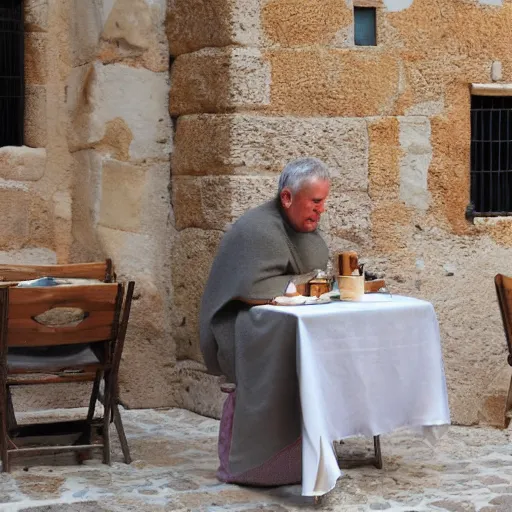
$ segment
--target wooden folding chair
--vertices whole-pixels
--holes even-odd
[[[495,277],[495,284],[500,311],[509,353],[507,359],[509,365],[512,366],[512,278],[498,273]],[[506,403],[505,416],[505,428],[507,428],[510,422],[512,415],[512,378],[511,380]]]
[[[10,471],[10,457],[26,454],[55,453],[72,450],[81,452],[95,448],[103,448],[103,463],[111,463],[109,427],[112,415],[118,431],[125,461],[131,462],[128,446],[116,399],[119,367],[127,328],[133,294],[134,282],[129,282],[126,289],[122,284],[95,284],[80,286],[65,286],[18,288],[0,288],[0,431],[2,471]],[[8,391],[9,386],[57,383],[84,382],[93,382],[92,390],[87,418],[83,420],[19,426],[8,421],[14,412],[9,404]],[[77,432],[81,436],[75,444],[31,447],[21,447],[22,441],[35,436],[63,435]],[[94,419],[95,407],[102,377],[105,384],[103,400],[104,413],[102,418]],[[74,322],[63,325],[47,317],[59,311],[75,314]],[[51,353],[53,349],[64,346],[76,349],[76,353],[67,354],[63,357]],[[31,347],[41,352],[37,356],[15,354],[18,347]],[[94,432],[100,434],[103,443],[95,445],[92,441]]]
[[[43,277],[96,279],[107,283],[115,281],[115,275],[111,259],[106,259],[105,261],[75,264],[55,265],[18,265],[0,264],[0,282],[12,282],[14,283],[25,280],[31,280]]]

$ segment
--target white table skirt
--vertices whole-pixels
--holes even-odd
[[[297,322],[297,364],[303,420],[303,471],[302,494],[306,496],[323,495],[332,489],[341,474],[332,442],[348,437],[360,435],[370,437],[391,432],[402,427],[423,427],[450,424],[450,418],[437,319],[433,306],[428,302],[394,295],[391,301],[383,302],[369,294],[364,302],[336,302],[321,305],[288,307],[262,306],[251,309],[258,318],[267,322],[268,333],[273,331],[272,324],[283,320],[282,315],[295,317]]]

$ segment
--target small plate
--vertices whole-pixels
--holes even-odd
[[[315,297],[301,296],[291,297],[282,296],[274,298],[274,305],[281,306],[293,306],[310,305],[325,304],[331,302],[330,298],[325,297],[321,297],[317,298]]]

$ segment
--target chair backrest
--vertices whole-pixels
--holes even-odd
[[[508,277],[498,273],[495,277],[495,283],[497,295],[501,313],[502,320],[509,351],[508,363],[512,366],[512,277]]]
[[[70,278],[96,279],[107,283],[115,281],[115,275],[113,269],[112,261],[108,259],[101,262],[59,265],[16,265],[0,264],[0,281],[14,281],[31,280],[43,277]]]
[[[0,305],[4,304],[3,320],[0,324],[3,329],[4,347],[26,347],[51,346],[67,344],[87,343],[116,340],[124,293],[123,284],[95,284],[80,286],[31,287],[25,288],[0,288]],[[45,313],[59,311],[78,314],[78,319],[69,324],[49,323],[45,322]]]

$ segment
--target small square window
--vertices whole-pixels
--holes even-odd
[[[370,7],[354,7],[354,35],[355,45],[362,46],[376,46],[376,8]]]

